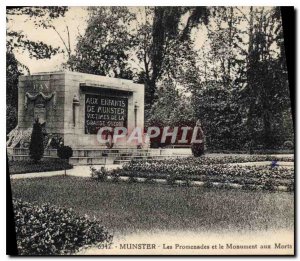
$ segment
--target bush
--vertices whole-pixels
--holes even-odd
[[[199,157],[203,155],[204,153],[204,143],[192,143],[191,148],[192,152],[194,156],[195,157]]]
[[[58,157],[64,160],[68,161],[70,157],[74,156],[73,155],[73,151],[71,147],[67,146],[62,146],[57,149],[57,153]],[[66,168],[65,170],[65,176],[66,174]]]
[[[154,184],[155,182],[152,175],[148,175],[145,179],[145,182],[150,184]]]
[[[34,125],[33,123],[33,128],[31,136],[30,144],[29,148],[29,152],[30,158],[34,160],[34,162],[36,162],[40,161],[43,156],[44,152],[44,143],[43,138],[42,127],[40,123],[39,122],[38,117],[35,121]]]
[[[120,181],[121,179],[120,180],[120,175],[115,171],[114,170],[111,174],[112,182],[115,182],[116,183]]]
[[[18,251],[19,255],[54,255],[71,254],[76,252],[82,247],[95,245],[101,243],[111,244],[113,236],[104,230],[103,226],[96,220],[92,221],[86,218],[76,216],[75,211],[60,208],[46,204],[39,206],[34,205],[14,198],[13,203],[15,218]]]
[[[251,190],[252,191],[257,190],[257,187],[255,185],[246,183],[246,185],[245,183],[242,187],[243,190]]]
[[[6,108],[6,134],[10,134],[8,133],[13,130],[17,125],[17,111],[16,107],[12,106],[11,105],[7,103]]]
[[[271,191],[274,191],[275,190],[275,186],[274,181],[273,181],[270,179],[266,181],[263,185],[263,189]]]
[[[182,182],[182,186],[190,187],[191,185],[192,180],[191,179],[189,176],[190,175],[184,175],[182,178],[183,184]]]
[[[98,181],[102,182],[107,181],[107,180],[109,173],[105,168],[106,167],[102,167],[98,170],[94,169],[96,168],[90,167],[91,171],[91,174],[92,178],[96,179]]]
[[[293,142],[288,140],[289,141],[285,141],[283,145],[283,148],[286,149],[290,150],[294,149],[294,143]]]
[[[204,182],[203,187],[206,188],[212,188],[213,187],[213,183],[209,181],[205,181],[207,182]]]
[[[166,178],[167,184],[172,186],[176,184],[176,179],[175,175],[170,174],[169,176],[168,174]]]
[[[294,181],[292,181],[289,185],[288,183],[287,190],[287,191],[292,192],[294,191],[295,187]]]
[[[57,149],[57,154],[59,158],[67,160],[73,156],[73,151],[71,147],[67,146],[62,146]]]
[[[134,183],[138,182],[138,180],[134,173],[130,174],[129,177],[128,182],[130,183]]]

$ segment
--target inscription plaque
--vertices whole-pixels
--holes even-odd
[[[102,95],[86,94],[85,97],[85,134],[97,134],[99,128],[104,127],[127,127],[128,98],[106,96]]]

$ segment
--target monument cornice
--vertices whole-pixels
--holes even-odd
[[[86,82],[88,83],[80,83],[79,85],[81,90],[85,92],[99,92],[99,88],[100,89],[105,92],[116,93],[122,94],[125,95],[131,95],[135,90],[128,88],[124,89],[124,85],[123,87],[109,85],[109,84],[92,83]]]

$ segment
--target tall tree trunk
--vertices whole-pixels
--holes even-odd
[[[233,25],[233,7],[230,7],[230,12],[228,25],[229,27],[229,51],[231,52],[233,40],[233,31],[232,33]],[[231,80],[231,58],[229,55],[228,59],[227,68],[227,78],[228,84]]]
[[[249,140],[250,144],[254,143],[255,136],[254,129],[255,120],[254,119],[255,101],[254,90],[253,92],[254,84],[254,78],[253,71],[254,61],[253,52],[254,36],[253,15],[254,17],[253,8],[251,5],[250,9],[249,28],[249,43],[248,47],[247,68],[247,81],[249,93],[249,103],[248,118],[247,122],[249,134]]]

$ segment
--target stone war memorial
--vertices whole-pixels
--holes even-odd
[[[101,143],[97,140],[97,133],[99,128],[104,127],[124,127],[128,129],[134,129],[135,127],[144,128],[144,85],[134,83],[129,80],[120,79],[75,72],[64,71],[58,72],[39,73],[27,76],[20,76],[18,90],[18,125],[8,136],[7,146],[9,155],[21,158],[26,155],[29,144],[34,120],[38,118],[43,127],[45,140],[45,156],[54,156],[55,152],[51,150],[60,143],[74,148],[75,156],[88,156],[89,150],[102,149],[107,149],[107,144]],[[114,149],[123,148],[136,148],[136,144],[130,143],[125,139],[113,145]],[[89,156],[98,156],[94,154]]]

